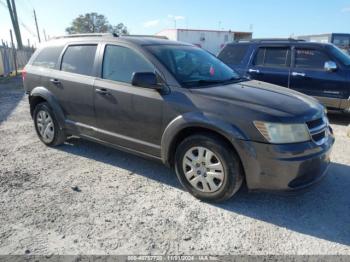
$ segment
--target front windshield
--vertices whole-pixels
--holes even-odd
[[[330,51],[342,64],[346,66],[350,66],[350,56],[337,47],[333,45],[330,45],[329,47]]]
[[[234,71],[214,56],[206,51],[200,48],[192,46],[172,45],[153,45],[148,47],[151,53],[156,56],[159,61],[171,72],[181,85],[188,88],[195,87],[200,87],[212,85],[229,83],[240,80],[240,76]]]

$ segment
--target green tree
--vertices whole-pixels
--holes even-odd
[[[80,15],[72,21],[71,26],[65,29],[68,34],[89,33],[107,33],[107,32],[119,34],[128,34],[127,27],[122,23],[117,24],[119,25],[114,26],[109,23],[107,18],[103,15],[94,12],[92,13],[88,13],[84,15]]]
[[[110,26],[112,27],[108,30],[112,33],[115,33],[119,35],[125,35],[129,34],[127,28],[123,23],[119,23],[119,24],[115,26]]]

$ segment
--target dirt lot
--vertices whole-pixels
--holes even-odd
[[[325,180],[310,191],[296,196],[285,196],[263,193],[248,194],[247,189],[242,189],[235,198],[223,204],[216,205],[200,202],[182,190],[173,172],[160,164],[112,149],[78,139],[72,139],[63,146],[56,148],[48,148],[41,143],[35,134],[27,102],[19,83],[0,83],[0,254],[212,254],[350,254],[350,138],[346,138],[346,125],[350,123],[350,117],[331,115],[337,140],[334,148],[333,163]]]

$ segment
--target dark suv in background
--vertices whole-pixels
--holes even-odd
[[[174,168],[182,185],[195,196],[203,200],[220,201],[230,198],[238,190],[245,178],[249,190],[296,190],[313,184],[323,177],[330,161],[330,154],[334,138],[323,106],[312,98],[291,90],[258,81],[248,81],[215,57],[202,49],[188,44],[152,38],[134,37],[118,37],[110,35],[86,35],[66,37],[50,41],[36,51],[26,67],[23,76],[25,89],[29,95],[30,109],[38,136],[48,147],[63,144],[67,137],[73,135],[161,161]]]
[[[289,88],[298,91],[316,98],[329,108],[339,110],[350,111],[350,57],[335,46],[331,44],[327,44],[307,42],[303,40],[285,39],[258,39],[247,42],[243,42],[231,43],[225,46],[218,56],[218,58],[237,71],[243,76]]]

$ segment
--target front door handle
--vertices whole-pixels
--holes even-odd
[[[259,74],[260,72],[260,70],[256,69],[249,69],[248,72],[251,73],[255,73]]]
[[[108,95],[109,93],[107,89],[103,88],[99,89],[95,89],[95,92],[101,95]]]
[[[304,77],[307,75],[305,73],[293,72],[292,71],[292,76],[297,76]]]
[[[50,79],[50,82],[57,86],[61,85],[61,82],[57,79]]]

